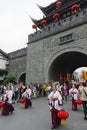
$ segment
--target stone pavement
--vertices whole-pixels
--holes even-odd
[[[25,109],[18,103],[19,104],[14,104],[15,110],[15,111],[12,115],[6,116],[5,117],[1,115],[0,116],[0,130],[51,130],[51,120],[50,116],[51,117],[48,104],[47,99],[47,97],[40,97],[42,98],[33,99],[32,102],[32,108],[26,109]],[[81,107],[77,112],[72,111],[71,108],[71,101],[69,100],[65,102],[64,103],[64,109],[70,113],[70,117],[67,120],[67,124],[65,125],[61,125],[56,129],[63,130],[87,130],[87,121],[86,121],[82,118],[84,117],[83,112]]]

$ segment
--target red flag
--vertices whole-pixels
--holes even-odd
[[[62,81],[63,77],[62,79],[62,74],[60,72],[60,81]]]

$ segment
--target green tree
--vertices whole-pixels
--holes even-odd
[[[8,75],[8,77],[7,75],[4,81],[4,83],[14,83],[15,85],[16,81],[16,77],[12,75]]]

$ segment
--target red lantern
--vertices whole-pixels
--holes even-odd
[[[74,101],[76,102],[76,104],[81,105],[82,104],[82,100],[79,99],[79,100]]]
[[[46,20],[42,20],[41,23],[41,24],[43,27],[46,26],[47,22]]]
[[[4,105],[4,103],[0,102],[0,110],[1,112]]]
[[[20,99],[19,102],[23,104],[25,103],[25,99]]]
[[[33,24],[32,27],[33,29],[37,29],[37,25],[35,24]]]
[[[69,113],[67,111],[63,110],[62,110],[60,111],[59,111],[57,115],[59,119],[60,117],[61,121],[61,124],[64,124],[62,125],[66,124],[66,120],[69,116]]]
[[[78,99],[80,100],[76,100],[75,103],[76,103],[78,108],[80,108],[82,103],[82,100]]]
[[[61,15],[57,13],[53,15],[53,19],[56,20],[58,20],[60,16]]]
[[[56,1],[56,6],[58,7],[62,6],[62,2],[58,1],[57,3]]]
[[[0,102],[0,107],[1,109],[4,105],[4,103]]]
[[[76,4],[71,7],[71,11],[75,13],[79,10],[79,6],[80,5]]]

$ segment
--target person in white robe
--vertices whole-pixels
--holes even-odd
[[[50,107],[51,115],[52,125],[52,129],[56,128],[57,126],[58,128],[58,124],[59,125],[61,120],[59,119],[57,115],[60,110],[62,109],[62,104],[63,106],[62,102],[62,98],[61,94],[57,91],[56,86],[57,85],[53,85],[52,89],[54,90],[49,94],[48,98],[48,102]]]
[[[73,84],[71,89],[69,91],[69,95],[71,96],[72,100],[72,109],[73,111],[77,111],[77,105],[75,101],[79,99],[79,92],[76,87],[76,84]]]
[[[13,93],[10,87],[11,86],[7,86],[6,93],[4,96],[4,103],[5,101],[4,106],[2,110],[2,113],[1,114],[5,116],[8,115],[10,114],[8,113],[13,113],[14,109],[13,105],[12,104],[12,99]]]
[[[31,97],[32,93],[31,89],[29,85],[27,85],[27,87],[25,91],[22,95],[23,98],[25,98],[25,108],[29,108],[27,107],[32,106]]]

